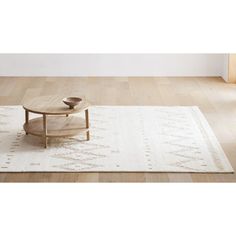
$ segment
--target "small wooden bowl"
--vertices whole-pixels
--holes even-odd
[[[68,98],[64,98],[63,101],[65,104],[69,106],[69,109],[74,109],[75,106],[79,104],[82,100],[81,98],[77,97],[66,97]]]

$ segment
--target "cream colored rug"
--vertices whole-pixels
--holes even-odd
[[[221,147],[203,115],[197,107],[172,107],[144,106],[137,107],[129,106],[125,107],[117,106],[99,106],[90,108],[91,141],[84,141],[85,137],[76,137],[64,139],[50,139],[48,149],[44,149],[40,138],[36,137],[30,135],[26,136],[22,128],[24,120],[24,110],[19,106],[2,106],[0,109],[0,172],[123,172],[226,172],[234,172]]]

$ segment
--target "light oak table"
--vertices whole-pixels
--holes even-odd
[[[84,99],[73,109],[69,109],[69,107],[63,103],[62,98],[58,96],[44,96],[35,98],[22,105],[25,110],[25,122],[23,126],[27,136],[29,134],[37,136],[42,137],[44,143],[44,147],[47,148],[47,138],[57,137],[65,137],[78,135],[80,133],[85,133],[88,141],[90,139],[89,128],[89,113],[88,109],[90,104]],[[42,117],[34,118],[29,120],[29,112],[42,115]],[[73,114],[85,112],[85,119],[73,115]]]

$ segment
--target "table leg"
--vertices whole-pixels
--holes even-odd
[[[43,114],[43,130],[44,134],[43,135],[44,147],[47,148],[47,125],[46,114]]]
[[[86,128],[89,129],[89,116],[88,110],[89,109],[85,110],[86,124]],[[87,141],[88,140],[90,140],[90,135],[89,130],[86,132]]]
[[[25,111],[25,123],[28,124],[29,118],[29,113],[26,109]],[[28,135],[27,131],[26,134],[27,135]]]

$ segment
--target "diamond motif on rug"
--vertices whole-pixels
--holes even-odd
[[[0,172],[123,172],[175,172],[208,173],[232,173],[233,170],[224,152],[209,125],[198,107],[138,106],[94,106],[89,109],[90,115],[90,123],[91,127],[90,131],[91,137],[91,141],[86,141],[84,136],[70,137],[72,138],[49,139],[48,148],[44,149],[40,137],[35,137],[30,135],[26,136],[22,128],[24,121],[24,112],[21,106],[0,106]],[[38,115],[30,114],[30,117]]]

